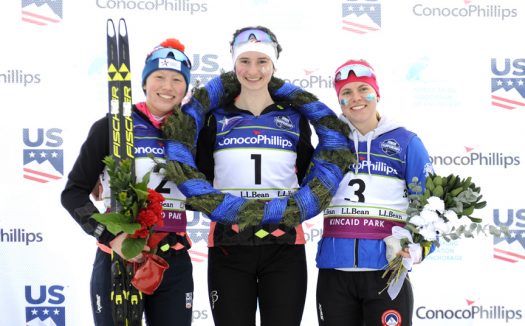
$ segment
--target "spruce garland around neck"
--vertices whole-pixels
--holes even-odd
[[[233,72],[227,72],[209,81],[205,86],[194,89],[191,100],[168,118],[162,126],[165,143],[166,162],[157,164],[164,169],[165,178],[176,183],[179,189],[187,198],[186,202],[194,209],[206,214],[212,221],[228,224],[238,224],[240,231],[249,226],[264,224],[284,224],[288,226],[294,226],[318,215],[328,206],[350,164],[356,161],[350,150],[348,135],[349,127],[339,120],[333,111],[320,101],[313,94],[273,76],[268,86],[270,93],[276,102],[289,104],[304,116],[313,125],[319,140],[312,159],[311,166],[300,188],[290,196],[275,198],[269,201],[242,198],[227,193],[223,193],[213,187],[197,169],[192,153],[197,141],[197,136],[203,125],[206,114],[232,101],[240,92],[240,85]]]

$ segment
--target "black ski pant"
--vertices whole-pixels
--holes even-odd
[[[277,245],[239,246],[213,247],[209,249],[208,281],[209,297],[213,318],[216,326],[256,326],[256,310],[259,309],[261,326],[300,326],[306,297],[307,283],[307,274],[306,257],[304,245]]]
[[[192,264],[187,250],[177,251],[171,249],[165,253],[157,253],[169,263],[169,267],[164,273],[163,280],[155,292],[151,295],[144,295],[144,308],[146,323],[150,326],[161,326],[165,325],[176,326],[187,326],[191,325],[192,318],[193,294],[194,287],[192,273]],[[95,326],[113,326],[111,302],[111,256],[98,248],[96,255],[91,278],[91,301]]]
[[[412,318],[414,301],[412,289],[408,276],[405,280],[400,292],[396,298],[392,300],[386,290],[379,294],[385,287],[387,278],[382,278],[383,271],[343,271],[332,269],[319,269],[316,294],[318,322],[322,326],[374,326],[378,325],[391,326],[405,326],[412,325]]]

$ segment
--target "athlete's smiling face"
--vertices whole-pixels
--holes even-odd
[[[266,55],[262,53],[253,51],[249,51],[241,54],[237,59],[235,63],[235,73],[242,87],[252,90],[263,88],[267,89],[267,87],[274,71],[273,64],[270,58]]]
[[[186,83],[182,74],[173,70],[156,70],[148,76],[144,87],[146,94],[146,100],[147,106],[151,113],[156,116],[164,116],[173,110],[173,108],[181,103],[185,95],[186,89]]]
[[[377,95],[374,89],[369,84],[361,82],[350,82],[341,88],[338,98],[341,105],[342,113],[363,135],[376,128],[378,123],[377,112]]]

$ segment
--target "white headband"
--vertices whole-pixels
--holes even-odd
[[[262,53],[268,56],[271,60],[275,69],[277,61],[277,49],[273,43],[265,42],[247,42],[234,47],[232,56],[234,66],[238,57],[243,53],[251,51]]]

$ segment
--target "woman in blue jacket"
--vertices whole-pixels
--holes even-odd
[[[404,226],[407,217],[406,212],[408,205],[408,185],[414,176],[423,181],[432,170],[430,158],[421,140],[417,135],[377,112],[380,94],[374,70],[365,60],[348,60],[336,70],[334,82],[342,112],[340,118],[352,129],[349,135],[351,150],[356,156],[357,163],[350,166],[329,206],[324,212],[324,227],[323,236],[319,243],[316,260],[319,271],[317,289],[318,320],[320,325],[369,325],[411,325],[413,306],[413,296],[410,282],[406,278],[399,294],[393,300],[384,290],[387,279],[382,277],[385,267],[388,263],[386,245],[383,239],[391,235],[393,226]],[[413,260],[417,262],[426,254],[419,250]],[[397,254],[408,256],[408,252],[403,251]]]

